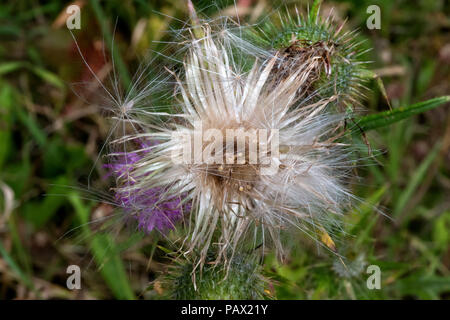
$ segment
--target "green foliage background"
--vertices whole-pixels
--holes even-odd
[[[90,221],[111,213],[111,206],[93,201],[102,194],[86,192],[87,179],[94,166],[93,189],[108,193],[108,183],[100,178],[102,170],[96,161],[108,132],[108,123],[102,115],[95,99],[89,96],[86,102],[71,90],[74,83],[92,83],[92,77],[85,66],[62,19],[68,2],[57,0],[47,1],[15,0],[0,3],[0,299],[46,299],[50,298],[77,299],[111,298],[126,299],[152,299],[166,295],[157,278],[173,262],[163,240],[154,235],[144,237],[140,234],[107,232]],[[450,292],[450,118],[448,98],[442,98],[441,107],[417,114],[430,108],[430,103],[410,109],[407,118],[388,127],[383,126],[393,118],[390,113],[376,119],[364,118],[361,123],[372,149],[380,151],[375,160],[357,170],[361,179],[354,181],[354,193],[367,202],[347,216],[345,233],[336,244],[351,271],[343,269],[340,260],[300,236],[293,240],[292,254],[284,264],[269,254],[264,261],[263,273],[267,280],[266,295],[272,299],[449,299]],[[321,8],[325,13],[334,7],[338,22],[348,17],[347,28],[360,28],[360,37],[367,40],[365,46],[374,48],[366,57],[373,62],[370,66],[380,75],[395,115],[404,107],[450,93],[450,5],[444,0],[414,1],[367,0],[363,1],[326,1]],[[97,74],[108,69],[101,49],[104,43],[107,57],[114,51],[117,70],[124,85],[129,82],[141,56],[162,48],[161,42],[170,39],[170,31],[181,27],[188,15],[185,3],[179,0],[159,1],[82,0],[77,2],[81,7],[82,28],[74,34],[87,61]],[[266,0],[238,1],[240,18],[251,22],[278,9],[280,4]],[[367,113],[390,112],[378,81],[372,80],[364,105]],[[224,14],[236,14],[231,1],[222,0],[213,5],[208,1],[195,1],[200,11],[212,17]],[[66,267],[73,264],[81,265],[83,290],[71,291],[66,288]],[[377,264],[382,270],[382,290],[367,290],[365,266]],[[375,3],[381,7],[382,30],[366,29],[366,7]],[[392,220],[375,211],[369,204],[378,205]],[[305,10],[307,1],[288,2]],[[109,224],[121,223],[113,218]]]

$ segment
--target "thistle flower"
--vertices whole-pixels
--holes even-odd
[[[131,193],[127,191],[125,186],[134,184],[135,179],[130,176],[130,168],[142,158],[142,155],[137,152],[120,152],[113,155],[116,157],[110,164],[105,164],[104,167],[109,169],[108,176],[114,175],[119,181],[120,186],[115,193],[115,200],[124,211],[125,217],[133,219],[138,222],[138,229],[148,234],[155,229],[161,232],[174,229],[175,223],[182,219],[184,214],[190,211],[190,203],[181,203],[182,196],[167,198],[163,196],[165,192],[163,188],[152,188],[142,191],[144,192]],[[145,148],[145,152],[150,152],[151,147],[142,142],[140,147]]]
[[[250,236],[257,242],[271,239],[281,255],[282,249],[280,234],[282,229],[293,226],[315,237],[315,231],[324,229],[336,223],[336,219],[352,198],[342,183],[351,164],[347,159],[347,147],[338,142],[343,116],[330,114],[325,111],[327,104],[335,100],[335,95],[308,105],[309,98],[300,100],[297,93],[305,84],[314,68],[308,60],[288,76],[274,84],[270,82],[270,75],[279,60],[277,56],[262,62],[255,61],[252,69],[246,74],[236,72],[239,68],[222,43],[213,40],[209,27],[205,26],[203,30],[204,37],[193,41],[184,64],[184,78],[177,76],[181,112],[167,116],[164,125],[149,124],[148,132],[124,137],[115,142],[143,139],[160,142],[150,148],[142,148],[142,157],[129,168],[134,182],[123,186],[118,192],[133,194],[138,198],[145,196],[147,190],[161,189],[159,203],[184,195],[184,201],[192,203],[188,234],[185,241],[187,249],[184,253],[200,252],[199,264],[203,264],[210,246],[214,243],[218,252],[217,259],[227,261],[238,245]],[[198,145],[199,131],[208,133]],[[186,148],[186,137],[196,145]],[[254,154],[258,155],[258,162],[251,161]],[[228,133],[234,130],[235,135],[228,139]],[[185,161],[187,150],[189,154],[189,161]],[[218,136],[227,136],[226,142]]]

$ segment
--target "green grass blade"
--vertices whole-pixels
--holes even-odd
[[[18,61],[13,61],[15,62],[11,62],[1,63],[0,66],[0,75],[3,75],[17,70],[25,66],[26,66],[26,64],[22,62]]]
[[[2,75],[19,70],[19,69],[26,68],[32,72],[43,80],[61,90],[64,90],[66,86],[63,80],[59,76],[52,72],[39,67],[34,66],[27,62],[17,61],[12,62],[2,63],[0,65],[0,75]]]
[[[129,88],[132,82],[127,68],[118,49],[113,43],[113,35],[109,27],[105,16],[100,4],[98,0],[91,0],[90,3],[96,17],[100,25],[103,34],[105,38],[106,44],[113,56],[113,61],[118,71],[121,83],[123,84],[125,88]]]
[[[30,201],[24,204],[23,211],[23,215],[27,221],[31,222],[36,228],[42,228],[58,211],[66,202],[65,194],[67,189],[63,186],[69,185],[69,181],[67,177],[63,176],[59,176],[51,181],[53,185],[50,186],[47,193],[43,198],[38,201]]]
[[[400,196],[396,204],[394,211],[394,216],[399,215],[405,208],[408,202],[411,198],[418,187],[423,180],[429,168],[439,153],[440,147],[440,143],[437,143],[429,154],[425,159],[415,171],[408,184],[405,189]]]
[[[88,226],[89,216],[89,209],[82,202],[77,193],[71,193],[69,196],[70,201],[75,209],[77,215],[80,220],[82,231],[86,239],[92,239],[89,244],[90,245],[90,249],[99,268],[100,273],[116,298],[121,299],[133,300],[135,297],[130,285],[123,263],[120,257],[119,250],[112,237],[107,234],[93,234]]]
[[[3,246],[1,242],[0,243],[0,254],[11,269],[25,285],[31,289],[34,289],[33,284],[31,280],[26,273],[23,272],[20,267],[16,264],[14,260],[9,254]]]
[[[42,68],[36,67],[30,67],[30,70],[37,76],[41,78],[41,79],[54,86],[61,90],[65,90],[65,84],[63,80],[61,79],[55,74],[49,71]]]
[[[388,189],[388,185],[386,184],[367,197],[358,207],[353,210],[352,217],[356,217],[359,219],[353,223],[349,223],[353,226],[349,233],[356,236],[353,245],[355,249],[359,249],[363,247],[363,244],[368,243],[372,240],[372,232],[375,225],[378,220],[382,214],[381,212],[373,212],[377,210],[377,206],[385,194]]]
[[[13,125],[13,116],[12,118],[13,110],[15,105],[13,91],[12,87],[6,84],[0,83],[0,171],[7,159],[10,155],[13,145],[12,136],[11,132]]]
[[[441,294],[450,290],[450,277],[448,276],[444,277],[435,275],[418,274],[414,274],[406,278],[397,280],[395,284],[396,287],[404,296],[409,295],[414,295],[421,299],[440,299]]]
[[[46,145],[47,141],[47,136],[45,132],[40,128],[37,122],[31,114],[23,110],[21,106],[19,106],[16,110],[19,119],[22,123],[29,131],[34,140],[40,147],[44,147]]]
[[[358,125],[354,130],[357,131],[360,129],[364,131],[367,131],[387,126],[402,120],[435,108],[445,103],[450,102],[450,96],[445,96],[441,97],[435,98],[422,102],[406,107],[396,108],[396,109],[378,113],[376,114],[365,116],[356,121]]]

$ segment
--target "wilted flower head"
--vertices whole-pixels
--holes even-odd
[[[209,28],[205,25],[201,39],[194,39],[184,64],[185,74],[177,76],[180,111],[167,117],[162,125],[149,124],[148,132],[125,137],[121,141],[142,139],[159,142],[141,150],[141,157],[128,168],[134,183],[125,185],[117,191],[138,198],[145,197],[149,190],[160,190],[158,204],[183,195],[183,202],[192,202],[185,254],[195,251],[200,253],[200,263],[204,260],[211,244],[217,247],[218,259],[227,257],[248,236],[254,237],[254,242],[270,238],[281,253],[280,231],[288,226],[296,227],[313,236],[314,231],[325,231],[325,226],[333,225],[336,217],[342,213],[342,208],[349,203],[351,196],[342,185],[350,164],[347,159],[346,146],[338,142],[343,116],[329,114],[325,107],[337,97],[333,96],[311,103],[311,97],[299,97],[298,92],[305,85],[316,66],[306,59],[295,71],[275,83],[270,80],[272,71],[280,59],[276,55],[265,61],[255,61],[252,69],[247,73],[240,73],[232,55],[221,42],[212,38]]]
[[[316,67],[304,86],[308,90],[302,90],[298,93],[305,95],[315,92],[316,99],[334,95],[338,98],[332,103],[341,110],[350,105],[352,109],[359,104],[364,95],[365,87],[365,62],[360,59],[369,49],[363,50],[362,45],[363,41],[357,40],[357,31],[346,31],[344,27],[345,21],[338,24],[334,20],[333,11],[326,17],[319,15],[320,5],[317,1],[317,7],[313,7],[306,15],[300,14],[296,8],[296,14],[288,13],[279,13],[269,19],[265,19],[258,28],[248,28],[246,34],[249,41],[254,45],[272,52],[276,52],[280,57],[274,71],[275,81],[291,73],[307,60]]]

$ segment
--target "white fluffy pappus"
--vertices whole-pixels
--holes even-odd
[[[202,264],[212,245],[217,255],[217,261],[229,261],[237,247],[251,238],[255,246],[270,240],[275,246],[279,254],[283,255],[283,247],[280,235],[284,228],[298,228],[317,240],[317,234],[326,233],[326,227],[333,226],[354,198],[344,185],[354,164],[350,159],[351,147],[339,141],[344,133],[342,128],[345,115],[334,114],[327,112],[327,105],[337,98],[334,96],[308,104],[309,97],[299,97],[298,92],[307,82],[316,65],[307,60],[291,74],[276,82],[270,81],[278,57],[274,56],[264,61],[255,60],[253,67],[248,73],[237,72],[241,67],[236,65],[230,52],[221,42],[213,38],[208,26],[203,26],[203,37],[193,40],[184,63],[184,74],[176,76],[178,84],[176,94],[179,101],[179,112],[166,116],[165,122],[149,124],[144,132],[119,139],[114,143],[135,140],[154,141],[150,150],[142,150],[142,158],[131,166],[129,171],[134,180],[133,184],[123,184],[123,192],[138,193],[154,188],[161,188],[165,191],[161,197],[169,199],[182,194],[192,203],[183,253],[189,254],[194,252],[199,255],[198,264]],[[277,137],[277,152],[265,153],[271,165],[276,164],[276,173],[263,174],[266,164],[249,162],[250,142],[246,141],[241,151],[245,152],[244,161],[227,162],[226,158],[238,159],[239,148],[232,148],[234,153],[230,153],[226,143],[217,140],[203,141],[200,150],[194,150],[193,159],[201,153],[202,162],[182,163],[174,160],[173,154],[183,154],[184,147],[175,133],[183,132],[186,136],[195,137],[198,123],[202,125],[202,130],[214,129],[225,134],[226,130],[266,130],[268,137],[267,144]],[[215,151],[222,149],[223,153],[210,152],[211,143]],[[257,139],[258,149],[264,143]],[[217,158],[225,159],[219,164]]]

